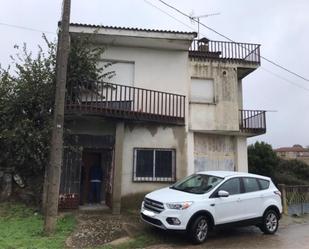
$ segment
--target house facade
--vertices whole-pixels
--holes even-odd
[[[297,144],[290,147],[281,147],[274,150],[275,152],[280,158],[288,160],[295,159],[302,161],[308,164],[309,166],[309,149],[302,146],[298,144]]]
[[[266,132],[265,111],[242,110],[242,79],[260,65],[259,45],[251,44],[210,41],[205,38],[195,41],[197,33],[97,26],[78,24],[70,24],[71,39],[95,33],[92,37],[94,46],[103,46],[105,50],[97,66],[109,65],[108,69],[115,72],[115,77],[98,82],[89,82],[89,86],[73,86],[67,92],[65,110],[65,124],[71,134],[65,143],[60,192],[61,204],[73,198],[74,207],[88,202],[90,166],[99,163],[103,172],[102,199],[117,214],[122,206],[126,206],[139,200],[145,193],[167,185],[189,174],[204,170],[224,170],[247,171],[247,137],[259,135]]]

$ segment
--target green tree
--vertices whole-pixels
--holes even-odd
[[[301,161],[297,160],[286,160],[280,159],[278,165],[277,170],[275,176],[277,182],[279,183],[283,183],[289,185],[308,185],[309,183],[309,165]]]
[[[47,161],[49,145],[50,123],[54,99],[55,73],[55,44],[49,42],[44,38],[47,45],[47,50],[46,54],[40,46],[36,58],[28,51],[26,45],[21,48],[14,46],[18,51],[17,55],[13,57],[11,66],[14,70],[0,68],[0,150],[1,151],[0,164],[3,167],[13,167],[20,173],[26,176],[41,174]]]
[[[17,53],[15,56],[11,56],[12,62],[8,69],[4,69],[0,67],[0,150],[1,154],[0,161],[0,167],[14,167],[16,171],[25,177],[43,176],[44,169],[48,162],[48,158],[50,142],[52,113],[53,113],[55,90],[56,42],[50,42],[43,36],[45,42],[48,50],[44,51],[39,45],[39,52],[35,55],[28,51],[26,45],[21,48],[15,46]],[[67,87],[82,85],[89,87],[95,90],[97,81],[103,77],[112,73],[110,72],[105,73],[106,66],[103,68],[97,68],[97,61],[102,55],[104,48],[94,46],[91,42],[91,36],[86,37],[74,37],[71,43],[68,68],[67,81]]]
[[[309,184],[309,165],[301,161],[297,160],[285,160],[278,157],[276,155],[272,148],[272,146],[264,142],[255,142],[257,143],[248,146],[248,160],[249,172],[262,175],[271,177],[276,184],[298,185]]]
[[[262,175],[267,176],[274,178],[276,170],[277,170],[278,162],[279,160],[272,148],[272,146],[264,142],[256,142],[256,143],[248,146],[248,162],[249,172]]]

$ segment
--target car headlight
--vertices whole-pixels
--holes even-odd
[[[186,202],[168,203],[166,203],[166,206],[170,209],[183,210],[189,208],[193,203],[194,202],[190,202],[186,201]]]

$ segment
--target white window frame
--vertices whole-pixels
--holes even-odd
[[[176,180],[176,149],[170,148],[172,149],[166,148],[134,148],[133,171],[133,182],[175,182]],[[136,176],[137,168],[137,152],[140,150],[146,150],[153,151],[153,173],[151,177],[138,177]],[[171,164],[172,170],[171,177],[157,177],[155,176],[156,160],[156,152],[159,151],[168,151],[172,152],[172,166]]]

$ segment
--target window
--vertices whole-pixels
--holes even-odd
[[[223,179],[223,178],[218,177],[209,175],[199,174],[195,174],[181,180],[173,185],[171,188],[174,189],[185,192],[197,194],[203,194],[209,191],[219,184]]]
[[[261,190],[263,190],[268,189],[270,182],[268,180],[258,179],[258,180],[260,184]]]
[[[213,103],[215,102],[214,85],[214,80],[210,79],[204,79],[192,78],[191,81],[191,102]]]
[[[224,183],[220,187],[218,191],[223,190],[228,192],[230,196],[231,195],[240,194],[241,190],[240,192],[240,179],[238,178],[233,178],[229,180],[228,180]]]
[[[134,149],[134,168],[133,181],[147,181],[168,182],[175,181],[175,150],[171,149]]]
[[[260,189],[256,178],[243,178],[243,180],[245,192],[250,192],[259,191]]]
[[[98,64],[99,67],[104,68],[104,73],[109,73],[103,77],[104,82],[112,83],[116,83],[122,85],[124,85],[133,86],[134,82],[134,68],[135,64],[133,62],[115,61],[107,61],[103,60],[105,61],[99,61]]]

